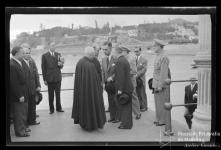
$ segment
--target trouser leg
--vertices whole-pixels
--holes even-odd
[[[113,119],[115,119],[117,109],[115,103],[115,96],[116,95],[108,94],[109,108],[110,113],[110,117],[111,121]]]
[[[145,86],[142,85],[136,88],[137,94],[140,104],[140,108],[142,109],[147,108],[147,97],[145,89]]]
[[[52,83],[48,83],[48,92],[49,100],[49,104],[50,112],[53,112],[54,110],[54,103],[53,105],[54,101],[54,84]]]
[[[35,99],[35,95],[31,95],[29,99],[28,106],[28,124],[32,123],[36,121],[36,113],[35,109],[36,109]]]
[[[27,112],[26,107],[27,107],[25,103],[15,102],[13,102],[13,116],[14,128],[16,137],[18,135],[23,135],[25,134],[26,124],[26,117],[27,119],[26,115],[27,117],[26,110]]]
[[[135,115],[139,115],[140,113],[140,104],[137,96],[136,89],[134,89],[132,95],[132,110]]]
[[[56,102],[56,110],[62,110],[60,98],[60,93],[61,85],[61,81],[57,82],[55,84],[55,88]]]

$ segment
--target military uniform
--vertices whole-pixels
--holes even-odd
[[[154,93],[155,104],[156,114],[156,121],[160,123],[158,124],[166,124],[167,120],[166,115],[167,117],[167,111],[164,107],[164,103],[166,102],[170,102],[170,86],[164,81],[170,78],[169,63],[169,59],[167,55],[166,55],[163,50],[161,53],[156,56],[154,63],[153,83]],[[163,88],[162,89],[161,91],[157,91],[155,90],[159,88]]]

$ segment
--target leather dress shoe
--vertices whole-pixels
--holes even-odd
[[[113,122],[115,120],[113,119],[109,119],[108,122]]]
[[[157,121],[152,122],[156,125],[157,124],[159,124],[159,122]]]
[[[25,132],[31,132],[31,130],[32,129],[26,128]]]
[[[112,123],[117,123],[121,121],[118,120],[113,120]]]
[[[53,114],[54,112],[55,111],[50,111],[49,115],[50,114]]]
[[[57,112],[64,112],[64,110],[57,110]]]
[[[122,125],[121,125],[117,128],[122,129],[131,129],[126,127],[125,127]]]
[[[27,137],[31,135],[27,133],[26,133],[22,135],[15,135],[18,137]]]
[[[143,112],[147,111],[147,108],[144,108],[140,109],[141,112]]]
[[[137,120],[141,118],[141,114],[137,115],[135,119]]]
[[[36,122],[35,120],[35,122],[28,124],[31,125],[39,125],[40,123],[41,122]]]
[[[155,124],[157,125],[155,126],[162,126],[166,124],[160,124],[159,122]]]
[[[163,134],[164,132],[164,136],[173,136],[175,134],[173,132],[169,131],[164,131]]]

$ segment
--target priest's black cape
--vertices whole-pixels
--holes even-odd
[[[92,60],[86,57],[82,57],[79,61],[76,66],[74,84],[74,91],[73,102],[72,113],[72,117],[74,120],[74,124],[80,124],[80,126],[84,129],[89,131],[94,130],[99,128],[103,128],[104,125],[106,121],[105,109],[104,105],[103,96],[102,85],[101,87],[99,76],[95,65]]]

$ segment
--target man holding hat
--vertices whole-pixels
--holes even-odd
[[[112,43],[108,41],[107,41],[102,44],[102,49],[105,55],[106,56],[102,58],[101,68],[102,66],[102,81],[105,86],[113,84],[115,82],[114,80],[116,64],[116,58],[113,54],[112,56]],[[110,113],[110,120],[109,118],[108,122],[116,123],[119,122],[119,112],[116,103],[116,93],[112,92],[108,92],[106,89],[108,96],[108,101],[109,107],[108,109]]]
[[[127,48],[119,46],[120,47],[116,47],[117,63],[116,62],[115,77],[115,85],[117,92],[117,104],[120,111],[120,119],[121,123],[119,127],[117,128],[122,129],[131,129],[133,125],[132,116],[132,98],[133,86],[131,81],[130,72],[130,65],[128,61],[123,54],[123,50],[124,52]],[[125,101],[122,103],[121,100]]]
[[[136,48],[135,46],[136,63],[137,70],[137,74],[136,78],[137,82],[136,90],[137,94],[140,104],[140,111],[143,112],[147,110],[148,109],[146,90],[146,76],[147,66],[148,62],[146,58],[141,55],[141,47],[137,46]]]
[[[64,112],[62,109],[60,99],[60,92],[62,76],[61,75],[61,69],[63,68],[64,60],[61,59],[61,54],[57,52],[55,52],[55,43],[51,43],[49,49],[49,51],[42,55],[42,65],[41,63],[43,77],[44,83],[48,86],[49,104],[50,110],[50,114],[53,114],[54,112],[54,92],[56,96],[56,111],[59,112]]]
[[[170,82],[171,76],[169,68],[169,59],[167,55],[165,53],[164,49],[163,49],[166,44],[164,41],[158,39],[154,39],[154,41],[153,50],[154,50],[156,54],[156,58],[155,59],[154,64],[153,81],[152,86],[154,89],[154,94],[156,113],[156,121],[153,123],[157,126],[159,126],[166,125],[164,135],[173,135],[170,123],[171,116],[170,111],[165,109],[164,107],[164,103],[166,102],[170,102]]]
[[[136,117],[135,119],[137,120],[141,118],[140,103],[138,99],[137,93],[136,90],[137,83],[136,82],[137,69],[136,65],[136,61],[135,57],[132,56],[134,55],[129,55],[129,54],[131,50],[124,46],[123,47],[123,52],[122,52],[123,54],[127,59],[130,65],[130,73],[131,81],[133,85],[134,91],[133,89],[132,98],[132,109],[133,113],[137,116]]]
[[[191,83],[185,87],[185,95],[184,102],[185,104],[192,103],[197,103],[197,95],[198,85],[195,80],[196,80],[195,74],[190,77]],[[185,110],[184,117],[186,121],[189,128],[190,130],[192,127],[192,122],[193,114],[195,110],[197,107],[197,105],[191,105],[189,106],[185,106]]]

